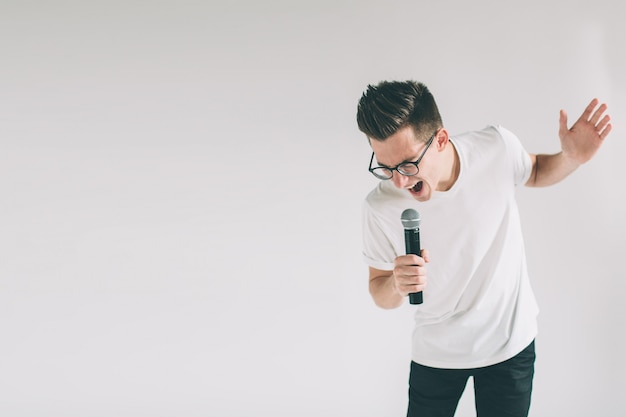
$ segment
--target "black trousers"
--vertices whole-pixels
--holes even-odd
[[[534,341],[515,357],[501,363],[486,367],[469,369],[442,369],[428,367],[412,362],[409,383],[409,396],[408,417],[453,417],[469,377],[474,377],[475,404],[478,417],[527,417],[530,406],[535,358],[535,348]]]

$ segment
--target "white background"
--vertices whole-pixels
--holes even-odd
[[[558,110],[567,109],[572,123],[594,96],[608,103],[615,127],[597,157],[559,185],[545,189],[520,189],[518,195],[533,283],[541,309],[535,387],[531,416],[618,415],[624,408],[624,253],[626,232],[624,190],[624,117],[626,113],[625,7],[618,1],[358,1],[354,0],[294,1],[0,1],[0,414],[8,416],[400,416],[405,415],[413,305],[388,312],[375,307],[368,294],[366,268],[361,259],[360,210],[363,197],[377,183],[366,170],[370,149],[355,123],[356,104],[366,85],[386,79],[413,79],[427,83],[437,100],[446,126],[453,134],[498,123],[515,132],[529,152],[557,152]],[[473,396],[469,387],[456,415],[473,416]]]

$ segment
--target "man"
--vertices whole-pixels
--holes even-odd
[[[515,135],[501,126],[489,126],[482,130],[451,137],[443,125],[435,100],[425,85],[411,81],[401,82],[383,82],[366,90],[359,101],[357,116],[359,129],[366,134],[373,151],[369,171],[382,181],[366,198],[363,214],[365,260],[369,266],[369,289],[375,303],[382,308],[395,308],[401,305],[408,294],[423,291],[424,303],[416,306],[409,388],[408,416],[453,416],[469,376],[474,378],[476,408],[479,416],[528,416],[534,370],[537,305],[529,282],[520,221],[514,193],[516,185],[547,186],[559,182],[594,155],[611,130],[606,106],[593,99],[574,126],[568,129],[566,112],[561,111],[559,134],[562,151],[553,155],[528,155]],[[422,218],[421,239],[425,248],[420,255],[405,255],[401,213],[408,208],[416,209]]]

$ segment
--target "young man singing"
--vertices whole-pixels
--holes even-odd
[[[562,151],[554,155],[528,154],[514,134],[499,125],[451,137],[443,125],[435,100],[425,85],[411,81],[401,82],[383,82],[366,90],[359,101],[357,116],[358,127],[366,135],[373,150],[369,171],[382,181],[367,196],[363,210],[364,256],[369,268],[369,289],[375,303],[382,308],[395,308],[401,305],[408,294],[423,291],[424,302],[416,307],[409,386],[408,417],[453,416],[469,376],[474,378],[476,409],[479,417],[527,416],[530,404],[535,360],[534,341],[537,330],[536,317],[538,310],[529,279],[519,215],[515,199],[515,186],[520,185],[539,187],[557,183],[593,157],[611,130],[610,117],[605,114],[607,106],[594,99],[572,127],[567,128],[567,114],[561,110],[559,133]],[[416,209],[422,218],[421,233],[424,246],[421,256],[405,255],[404,232],[400,221],[401,213],[408,208]]]

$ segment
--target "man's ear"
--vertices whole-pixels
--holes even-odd
[[[449,136],[448,131],[444,128],[443,128],[439,130],[435,139],[435,144],[439,152],[443,151],[447,146],[449,142]]]

